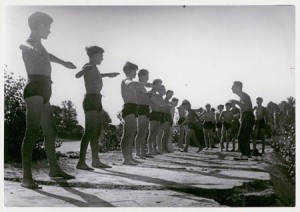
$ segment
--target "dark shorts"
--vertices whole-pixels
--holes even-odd
[[[138,105],[138,115],[141,116],[143,115],[147,117],[148,119],[150,114],[150,109],[149,105]]]
[[[209,121],[208,122],[204,122],[203,127],[205,129],[214,129],[215,126],[213,122]]]
[[[155,111],[153,111],[151,112],[149,117],[150,121],[160,121],[161,112]]]
[[[195,123],[189,123],[187,124],[188,128],[188,129],[196,131],[197,127],[197,124]]]
[[[217,128],[222,128],[222,122],[218,121],[220,122],[217,122]]]
[[[102,103],[101,98],[102,100],[102,95],[98,94],[85,94],[83,102],[83,108],[85,113],[89,111],[97,111],[99,112],[103,110]]]
[[[232,126],[232,124],[231,123],[223,122],[223,125],[226,130],[230,129]]]
[[[122,114],[122,118],[124,118],[129,115],[133,114],[136,118],[138,115],[138,105],[134,103],[126,103],[123,105]]]
[[[169,113],[164,113],[164,122],[161,123],[168,122],[170,123],[171,126],[173,124],[172,117],[173,116]]]
[[[43,97],[43,104],[48,103],[52,94],[52,90],[51,86],[52,82],[50,78],[50,77],[39,75],[29,75],[28,77],[28,81],[24,89],[23,96],[24,99],[34,96],[39,96]]]
[[[255,129],[266,129],[266,127],[265,120],[263,119],[258,119],[260,120],[256,120],[255,123]]]
[[[232,133],[236,133],[237,134],[239,130],[240,126],[240,121],[237,119],[233,119],[232,126]]]
[[[182,125],[185,120],[185,118],[181,117],[180,117],[178,121],[178,125]]]

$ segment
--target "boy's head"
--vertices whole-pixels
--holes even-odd
[[[205,107],[207,111],[210,111],[211,107],[211,105],[210,104],[206,104]]]
[[[221,104],[217,106],[217,108],[220,112],[221,111],[224,109],[224,105]]]
[[[263,100],[261,97],[258,97],[256,100],[257,104],[260,105],[262,104]]]
[[[171,90],[167,90],[166,95],[166,99],[170,99],[173,95],[175,93]]]
[[[171,102],[173,103],[175,107],[178,105],[178,101],[180,101],[178,99],[174,97],[175,98],[172,98]]]
[[[166,94],[166,89],[164,85],[161,85],[158,90],[159,94],[163,96],[164,95]]]
[[[187,100],[186,99],[182,101],[182,106],[183,106],[185,110],[189,110],[191,107],[191,103]]]
[[[126,76],[131,78],[135,78],[137,70],[138,70],[138,66],[130,62],[126,62],[124,66],[123,65],[123,70]]]
[[[40,12],[34,12],[28,19],[28,25],[32,32],[36,32],[39,37],[44,39],[48,39],[47,38],[50,33],[50,27],[53,21],[53,19],[48,15],[44,13]]]
[[[236,94],[242,91],[243,86],[242,82],[238,81],[234,81],[232,88],[233,93],[237,93]]]
[[[89,57],[91,62],[93,62],[98,65],[103,61],[103,55],[104,51],[101,47],[95,46],[85,47],[86,52]]]
[[[227,111],[231,109],[232,105],[230,102],[227,102],[225,105]]]
[[[141,69],[138,73],[139,81],[142,82],[147,82],[149,78],[149,74],[148,70],[145,69]]]
[[[156,91],[158,91],[158,90],[162,83],[162,80],[160,79],[157,79],[153,80],[152,84],[152,88]]]

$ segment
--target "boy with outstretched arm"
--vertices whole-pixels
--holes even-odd
[[[32,189],[38,189],[42,188],[38,184],[34,182],[32,175],[32,155],[36,141],[38,140],[40,127],[42,126],[45,139],[45,151],[49,162],[50,168],[49,176],[54,178],[73,179],[74,177],[61,170],[57,161],[55,149],[55,141],[57,133],[50,102],[51,94],[52,96],[51,66],[50,62],[58,63],[69,69],[74,69],[76,68],[73,63],[64,61],[47,52],[41,42],[42,39],[47,39],[50,33],[50,29],[53,19],[47,14],[40,12],[35,12],[28,18],[28,22],[31,32],[29,38],[19,47],[22,51],[22,55],[28,77],[28,80],[23,93],[26,106],[26,129],[21,151],[22,151],[22,155],[23,177],[21,186]]]
[[[125,165],[135,165],[141,162],[134,159],[132,153],[132,148],[134,141],[137,127],[137,123],[136,119],[138,115],[138,102],[136,93],[137,87],[139,84],[132,80],[136,77],[137,69],[138,71],[138,66],[130,62],[126,62],[123,68],[126,78],[122,80],[121,87],[121,92],[124,103],[122,111],[122,118],[124,119],[123,132],[121,143],[121,148],[124,159],[122,163]]]
[[[161,124],[163,134],[161,140],[162,147],[162,151],[163,153],[168,152],[168,141],[170,133],[170,130],[173,122],[172,113],[171,115],[172,106],[173,106],[171,102],[169,101],[172,97],[174,93],[173,91],[169,90],[166,92],[166,96],[163,102],[162,109],[163,107],[164,118],[163,122]]]
[[[102,77],[115,77],[120,73],[100,73],[96,65],[100,65],[103,60],[103,55],[104,51],[101,47],[95,46],[86,47],[86,51],[89,58],[89,63],[85,64],[82,70],[76,74],[76,78],[84,77],[86,92],[83,102],[83,107],[85,115],[85,131],[81,140],[80,152],[80,156],[76,168],[84,170],[94,170],[87,165],[85,161],[87,148],[89,143],[91,147],[92,153],[92,167],[97,168],[111,168],[111,167],[101,162],[98,155],[99,149],[99,139],[101,132],[101,112],[103,111],[102,102],[102,97],[101,92],[103,85]]]
[[[189,101],[187,100],[183,100],[182,105],[185,109],[187,112],[186,121],[185,119],[184,124],[187,124],[187,128],[188,127],[186,132],[185,141],[186,144],[183,151],[181,152],[188,152],[188,148],[190,143],[190,140],[194,140],[193,141],[196,145],[199,148],[197,152],[200,152],[202,149],[200,142],[197,137],[196,134],[196,126],[197,121],[200,122],[200,119],[195,110],[191,109],[191,105]]]
[[[183,104],[181,104],[178,108],[177,106],[179,117],[178,123],[179,129],[179,133],[178,146],[179,148],[183,148],[184,138],[186,133],[187,127],[187,125],[183,124],[186,118],[187,114],[187,112],[183,106]]]
[[[161,90],[162,84],[162,80],[160,79],[155,79],[152,84],[152,88],[149,93],[150,102],[149,103],[151,110],[149,118],[149,134],[147,142],[148,146],[148,152],[147,156],[151,156],[157,154],[156,139],[157,136],[160,119],[161,114],[160,110],[161,104],[161,100],[162,98],[160,94],[158,94],[158,91]]]
[[[171,101],[171,113],[172,119],[171,123],[169,136],[168,141],[168,152],[171,152],[172,154],[173,150],[172,144],[173,142],[173,132],[172,128],[174,121],[173,122],[175,114],[175,109],[178,104],[178,100],[179,101],[177,98],[173,97]]]
[[[145,69],[141,69],[138,73],[139,81],[140,83],[136,86],[136,91],[138,106],[137,130],[137,134],[135,138],[135,143],[136,157],[141,159],[145,159],[146,153],[146,142],[149,124],[150,108],[149,103],[150,105],[150,99],[146,89],[148,78],[149,80],[149,72]]]

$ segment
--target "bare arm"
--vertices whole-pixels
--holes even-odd
[[[111,72],[113,73],[104,73],[100,75],[103,77],[108,77],[112,78],[117,76],[121,73],[115,72]]]
[[[49,53],[49,58],[51,62],[57,63],[62,65],[67,68],[72,69],[76,69],[76,67],[72,62],[68,62],[64,61]]]
[[[75,77],[78,78],[82,77],[84,75],[89,72],[92,68],[92,66],[88,64],[86,65],[82,68],[82,70],[77,73],[76,73]]]

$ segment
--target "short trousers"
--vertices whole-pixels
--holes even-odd
[[[223,122],[223,127],[227,130],[231,128],[232,126],[232,124],[227,122]]]
[[[198,124],[194,123],[191,122],[187,124],[188,128],[188,129],[196,131],[197,127],[197,125]]]
[[[123,105],[122,114],[122,118],[126,118],[125,117],[132,114],[136,117],[138,116],[138,105],[134,103],[126,103]]]
[[[181,117],[180,117],[178,121],[178,125],[182,125],[185,120],[185,118]]]
[[[164,122],[161,123],[168,122],[172,125],[173,123],[172,119],[172,115],[169,113],[164,113]]]
[[[157,111],[153,111],[150,113],[149,120],[152,121],[160,121],[161,112]]]
[[[233,119],[232,124],[232,133],[238,133],[240,126],[240,121],[237,119]]]
[[[258,119],[260,120],[256,120],[255,123],[255,129],[266,129],[266,127],[265,120],[263,119]]]
[[[205,129],[214,129],[214,123],[210,121],[206,122],[204,122],[203,127]]]
[[[83,102],[83,108],[85,113],[89,111],[97,111],[99,112],[103,110],[102,103],[102,95],[100,94],[85,94]]]
[[[222,122],[218,121],[217,124],[217,128],[222,128]]]
[[[48,103],[52,94],[52,90],[51,86],[52,82],[50,78],[50,77],[45,76],[41,75],[28,75],[28,81],[24,89],[23,96],[24,99],[34,96],[39,96],[43,97],[43,104]]]
[[[138,105],[138,115],[141,116],[143,115],[147,117],[148,119],[150,115],[150,109],[149,105]]]

